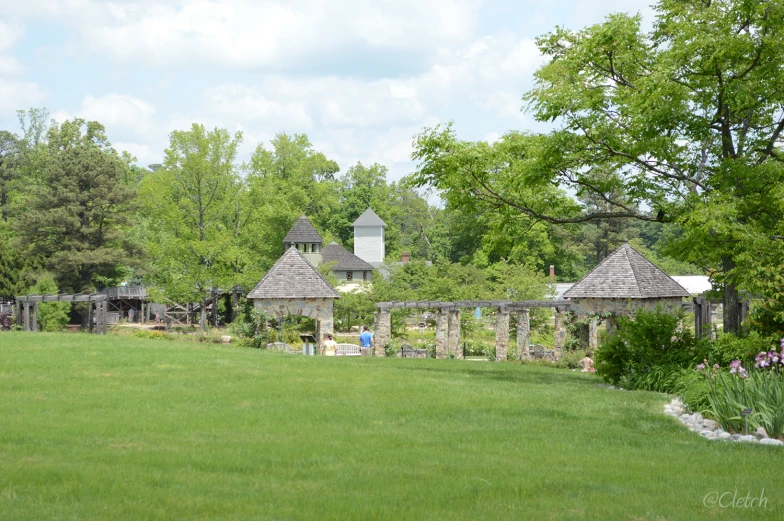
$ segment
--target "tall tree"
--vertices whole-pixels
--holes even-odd
[[[724,330],[738,331],[740,315],[739,292],[747,272],[738,262],[750,246],[749,238],[769,236],[781,217],[773,193],[784,177],[780,147],[784,115],[784,2],[761,0],[715,0],[711,1],[659,0],[653,32],[642,32],[640,16],[611,15],[602,23],[576,32],[561,27],[537,40],[540,50],[549,61],[537,71],[535,88],[525,96],[537,120],[557,122],[561,128],[547,136],[530,137],[528,146],[513,158],[513,165],[498,173],[505,179],[483,186],[481,178],[472,180],[467,193],[476,191],[502,207],[509,207],[541,220],[561,224],[620,217],[651,221],[677,222],[683,230],[677,249],[681,258],[708,268],[724,294]],[[521,197],[520,184],[538,188],[553,183],[569,189],[594,192],[608,204],[599,212],[580,207],[541,205],[542,198]],[[608,170],[617,174],[613,179],[600,176]],[[623,198],[613,199],[611,193],[623,194]]]
[[[237,205],[243,189],[236,160],[237,149],[242,140],[242,134],[238,132],[233,136],[224,129],[207,130],[203,125],[195,124],[188,131],[172,131],[163,167],[142,178],[140,190],[141,199],[146,219],[144,224],[146,244],[155,276],[166,296],[176,301],[198,301],[204,299],[210,291],[219,288],[229,289],[237,283],[237,217]]]
[[[104,133],[100,124],[93,122],[86,124],[80,120],[74,120],[52,130],[50,143],[54,143],[64,130],[68,133],[68,146],[55,147],[47,160],[38,185],[34,186],[26,205],[26,209],[14,224],[18,235],[18,241],[28,254],[41,255],[59,281],[60,288],[70,291],[88,291],[94,288],[93,279],[96,275],[108,275],[121,264],[133,262],[133,253],[123,237],[122,227],[129,224],[135,191],[123,182],[127,177],[128,166],[104,139],[98,144],[81,131]]]

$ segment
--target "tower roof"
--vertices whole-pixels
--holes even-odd
[[[369,208],[353,223],[352,227],[365,226],[374,226],[387,227],[386,223],[371,209]]]
[[[299,217],[283,240],[284,243],[323,243],[323,239],[306,216],[304,214],[300,217]]]
[[[372,271],[374,267],[354,254],[350,252],[336,242],[332,242],[322,249],[322,262],[326,263],[331,262],[337,262],[331,270],[344,271]]]
[[[563,298],[609,298],[638,299],[680,297],[690,297],[689,292],[681,286],[673,279],[629,245],[625,243],[605,259],[583,278],[563,294]]]
[[[251,299],[258,298],[339,298],[339,294],[326,280],[305,258],[295,247],[290,247],[279,259],[246,297]]]

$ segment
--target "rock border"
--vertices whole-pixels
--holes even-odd
[[[703,418],[700,413],[687,413],[685,405],[679,398],[675,398],[668,404],[663,405],[665,414],[676,418],[690,430],[709,440],[719,440],[752,443],[758,443],[763,445],[780,446],[784,445],[783,441],[769,437],[762,427],[754,434],[741,435],[739,434],[731,434],[725,431],[720,427],[719,423],[713,420]]]

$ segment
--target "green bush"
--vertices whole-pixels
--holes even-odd
[[[708,396],[711,390],[710,380],[704,372],[699,371],[689,368],[680,368],[675,374],[675,379],[671,389],[667,391],[679,396],[683,402],[693,411],[703,411],[707,409],[709,405]]]
[[[634,385],[636,389],[667,390],[665,385],[675,383],[666,373],[682,368],[693,367],[697,360],[702,360],[708,347],[706,341],[696,340],[690,331],[681,327],[682,313],[675,313],[659,308],[653,310],[639,310],[632,316],[618,316],[618,331],[597,350],[595,361],[596,372],[608,382],[617,385],[625,381],[626,385]]]
[[[38,319],[40,331],[51,332],[61,331],[69,323],[69,313],[71,304],[66,302],[43,302],[39,304]],[[38,276],[37,282],[28,293],[33,295],[58,294],[58,288],[53,276],[49,272],[44,272]]]
[[[716,341],[710,344],[706,358],[709,364],[718,364],[721,366],[727,366],[734,360],[740,360],[745,362],[749,362],[753,361],[756,354],[762,351],[767,351],[775,347],[777,343],[775,338],[762,336],[757,332],[752,331],[746,337],[741,337],[727,333],[728,334],[720,333]]]

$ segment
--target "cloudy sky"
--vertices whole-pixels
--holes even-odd
[[[462,138],[489,141],[511,129],[542,129],[521,110],[521,96],[532,85],[532,74],[541,61],[533,39],[559,25],[576,29],[600,21],[614,11],[639,12],[651,20],[650,0],[549,0],[531,1],[429,0],[161,0],[154,2],[127,0],[0,0],[0,128],[17,132],[16,109],[46,106],[57,120],[77,116],[103,122],[115,147],[133,153],[142,165],[160,162],[171,130],[187,128],[194,122],[245,132],[242,159],[278,132],[307,133],[314,145],[345,168],[358,161],[387,165],[394,180],[410,172],[411,137],[425,126],[453,120]]]

